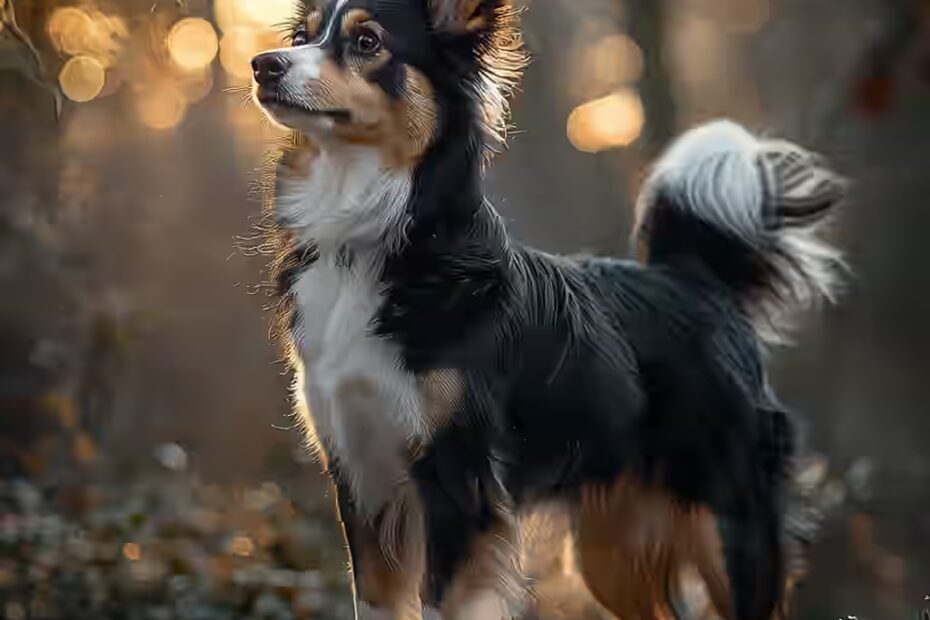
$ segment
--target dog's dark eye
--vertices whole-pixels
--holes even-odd
[[[310,39],[309,34],[305,29],[298,29],[293,35],[291,39],[292,46],[300,46],[307,45]]]
[[[377,53],[381,47],[381,41],[378,35],[371,29],[364,28],[356,31],[353,41],[353,47],[359,54],[370,55]]]

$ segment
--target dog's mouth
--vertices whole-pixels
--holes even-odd
[[[262,106],[270,108],[285,109],[296,111],[308,115],[330,118],[337,122],[345,123],[351,121],[352,115],[350,110],[337,108],[331,109],[323,109],[311,108],[302,103],[294,101],[276,92],[259,91],[257,95],[257,100]]]

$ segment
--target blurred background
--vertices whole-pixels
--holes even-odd
[[[262,258],[249,250],[261,199],[254,190],[266,146],[279,135],[244,98],[253,53],[279,44],[292,0],[0,0],[0,616],[12,620],[31,618],[236,619],[349,618],[344,556],[327,484],[291,426],[284,368],[267,336]],[[699,121],[722,115],[820,150],[856,183],[848,206],[831,231],[856,270],[842,303],[804,322],[795,348],[773,351],[774,379],[785,401],[804,414],[808,450],[796,476],[804,507],[792,527],[810,546],[810,573],[795,606],[796,618],[898,620],[930,616],[930,298],[927,274],[930,174],[930,0],[531,0],[525,20],[526,40],[535,58],[515,103],[511,146],[489,173],[490,194],[519,237],[546,250],[627,255],[633,200],[646,165],[674,134]],[[589,609],[541,596],[540,618],[597,618]]]

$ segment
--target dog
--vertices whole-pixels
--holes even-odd
[[[797,311],[832,297],[842,261],[838,252],[816,237],[818,226],[843,198],[843,182],[819,158],[796,144],[757,136],[730,121],[713,121],[683,133],[658,160],[641,189],[634,235],[640,260],[553,256],[516,243],[482,192],[482,172],[503,143],[510,95],[527,61],[519,30],[519,11],[506,0],[305,0],[291,30],[291,45],[254,57],[254,99],[271,120],[294,133],[275,159],[268,230],[277,325],[294,376],[294,408],[334,482],[350,555],[357,618],[491,620],[517,615],[528,590],[520,571],[522,517],[543,506],[560,506],[569,515],[573,551],[582,580],[603,607],[622,620],[693,617],[681,606],[683,573],[698,574],[712,605],[709,615],[736,620],[761,620],[779,616],[784,596],[783,512],[787,474],[795,447],[795,423],[769,387],[764,366],[766,344],[785,332]]]

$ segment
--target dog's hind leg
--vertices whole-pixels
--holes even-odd
[[[574,525],[578,567],[591,593],[600,604],[621,620],[666,620],[675,616],[668,596],[672,581],[676,577],[678,560],[673,535],[681,511],[664,492],[621,478],[612,487],[588,486],[583,488],[576,508]]]
[[[621,620],[702,620],[717,617],[732,618],[729,590],[721,543],[713,516],[708,509],[680,501],[664,490],[621,478],[612,487],[588,486],[583,489],[575,513],[574,531],[579,569],[590,591],[600,604]],[[681,585],[689,567],[702,580],[712,607],[683,605],[683,597],[691,596]]]
[[[730,515],[719,518],[719,529],[724,545],[728,578],[731,585],[734,616],[737,620],[769,620],[776,616],[784,589],[784,579],[781,524],[775,511],[762,509],[749,514]]]

